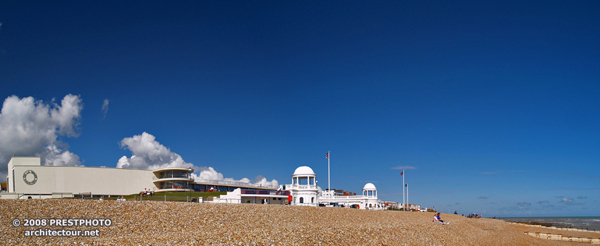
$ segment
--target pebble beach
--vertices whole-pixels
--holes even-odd
[[[39,244],[64,245],[263,245],[590,245],[572,242],[551,241],[530,236],[525,233],[526,228],[499,220],[487,219],[469,219],[458,215],[442,214],[442,219],[451,224],[445,225],[432,222],[433,213],[364,210],[345,208],[333,208],[246,204],[210,204],[206,203],[115,201],[81,200],[0,200],[1,217],[0,230],[0,244],[7,245]],[[110,219],[113,223],[107,227],[39,227],[13,226],[12,222],[16,219],[56,219],[58,218],[95,218]],[[96,237],[70,237],[24,236],[26,230],[41,229],[90,230],[99,229],[100,235]],[[600,238],[600,234],[590,232],[591,236]]]

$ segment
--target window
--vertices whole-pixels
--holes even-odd
[[[300,197],[300,202],[298,203],[302,203],[300,204],[304,203],[304,198],[302,197]]]
[[[311,198],[311,203],[314,203],[314,197]]]

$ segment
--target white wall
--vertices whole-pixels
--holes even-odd
[[[39,166],[41,165],[41,161],[39,157],[14,157],[9,160],[8,167],[7,191],[10,192],[15,192],[15,190],[13,182],[13,171],[12,173],[13,166],[17,165],[26,166]]]
[[[291,194],[293,199],[292,205],[307,206],[317,206],[318,204],[317,191],[315,190],[291,190]],[[303,198],[303,203],[300,203],[300,198]],[[313,199],[314,197],[314,203],[313,201],[312,203]]]
[[[14,161],[13,165],[9,165],[9,176],[10,182],[14,182],[14,186],[10,192],[30,194],[51,194],[54,192],[63,192],[76,194],[92,192],[92,194],[113,195],[125,195],[138,193],[146,188],[152,190],[156,187],[153,182],[154,174],[149,170],[124,169],[91,167],[55,166],[25,165],[20,165],[21,161]],[[37,181],[31,185],[27,184],[23,178],[23,174],[29,170],[34,171],[37,176]],[[32,180],[32,174],[29,174],[27,179]],[[10,161],[12,162],[18,158],[14,158]]]

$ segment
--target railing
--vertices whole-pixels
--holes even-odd
[[[315,185],[304,185],[290,184],[286,184],[286,188],[289,189],[293,188],[296,189],[317,189],[317,186]]]
[[[201,184],[205,183],[210,184],[221,184],[237,186],[255,187],[260,188],[276,188],[279,186],[275,185],[265,185],[253,183],[242,182],[238,181],[222,180],[208,180],[204,179],[202,180],[198,179],[194,181]]]
[[[280,191],[262,190],[244,189],[245,190],[241,190],[241,194],[251,194],[268,195],[288,195],[291,193],[288,191]]]
[[[193,178],[183,177],[171,177],[161,178],[153,177],[153,182],[162,181],[189,181],[193,182],[194,180]]]
[[[347,199],[345,200],[358,199],[371,198],[375,199],[377,197],[371,196],[373,197],[365,196],[321,196],[322,199]]]

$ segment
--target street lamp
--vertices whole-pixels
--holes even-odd
[[[189,170],[188,177],[188,188],[190,191],[190,203],[192,200],[192,195],[191,190],[192,192],[191,185],[191,175],[193,171],[194,170],[190,167],[187,169]]]

